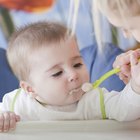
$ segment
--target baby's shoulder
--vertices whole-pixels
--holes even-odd
[[[94,89],[90,91],[85,93],[81,99],[81,100],[85,101],[83,100],[94,100],[98,99],[103,93],[103,97],[104,96],[110,92],[105,88],[97,88],[95,89]]]
[[[20,94],[23,92],[20,88],[18,89],[16,89],[10,92],[6,93],[3,97],[2,102],[6,101],[7,99],[9,101],[14,99],[15,98]]]

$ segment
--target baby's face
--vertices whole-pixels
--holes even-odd
[[[128,38],[132,36],[139,42],[140,42],[140,15],[135,16],[131,17],[123,17],[125,18],[117,17],[115,16],[110,14],[110,15],[107,16],[107,17],[110,22],[111,23],[115,26],[121,28],[123,31],[124,36]]]
[[[75,40],[73,38],[66,41],[62,41],[59,43],[47,46],[44,50],[44,48],[37,51],[33,53],[33,55],[31,58],[32,62],[30,74],[30,79],[32,87],[34,91],[39,97],[38,97],[40,100],[43,99],[43,102],[50,105],[66,105],[74,103],[80,100],[80,99],[84,93],[81,88],[82,84],[86,82],[89,82],[89,75],[81,57]]]

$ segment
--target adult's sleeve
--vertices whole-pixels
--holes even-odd
[[[112,91],[109,93],[104,89],[102,89],[102,90],[104,94],[104,101],[106,113],[107,118],[110,119],[114,119],[120,121],[132,121],[140,118],[140,95],[134,92],[131,87],[130,83],[128,83],[124,89],[120,92]]]

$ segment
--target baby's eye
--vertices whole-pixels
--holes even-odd
[[[63,71],[60,71],[52,75],[53,77],[57,77],[61,75],[62,75]]]
[[[80,63],[77,63],[72,67],[79,68],[84,64]]]

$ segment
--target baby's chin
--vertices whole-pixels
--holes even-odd
[[[68,106],[77,104],[81,99],[82,98],[84,93],[82,93],[81,96],[76,97],[72,98],[68,101],[64,102],[66,103],[60,104],[58,105],[61,106]]]
[[[85,91],[84,93],[81,89],[81,91],[77,96],[73,96],[73,102],[71,103],[75,103],[79,102],[85,93]]]

